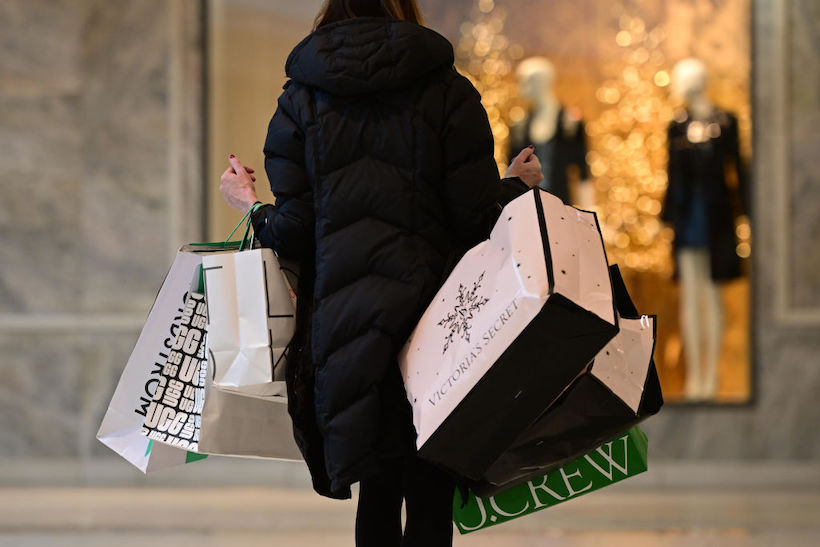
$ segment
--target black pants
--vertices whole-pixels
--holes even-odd
[[[406,458],[386,461],[378,474],[361,481],[356,522],[356,547],[451,547],[453,533],[452,512],[455,484],[447,474],[412,455]],[[401,512],[403,499],[406,505],[406,525],[402,536]]]

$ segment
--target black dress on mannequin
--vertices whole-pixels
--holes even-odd
[[[740,260],[737,254],[734,221],[736,209],[746,210],[746,173],[739,151],[737,118],[730,113],[715,109],[706,120],[694,120],[689,112],[681,112],[677,119],[671,123],[668,129],[669,162],[668,171],[668,186],[661,219],[671,223],[675,234],[675,251],[684,248],[707,248],[709,252],[711,276],[715,280],[726,280],[740,276]],[[733,192],[727,184],[726,172],[729,168],[735,170],[739,191]]]
[[[526,118],[511,128],[508,152],[508,162],[512,160],[521,150],[531,144],[535,145],[535,154],[541,163],[544,176],[541,187],[562,199],[566,203],[570,203],[567,172],[570,165],[578,166],[580,180],[588,179],[588,168],[586,160],[586,147],[584,125],[581,119],[569,127],[564,122],[566,115],[565,109],[561,107],[558,112],[557,124],[555,133],[549,141],[542,143],[532,142],[530,138],[530,130],[532,117],[529,113]]]

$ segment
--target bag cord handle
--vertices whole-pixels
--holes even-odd
[[[224,243],[227,244],[232,236],[243,223],[246,223],[244,234],[240,244],[239,251],[244,250],[246,242],[247,242],[252,225],[251,218],[252,213],[256,211],[256,210],[264,205],[260,202],[256,202],[252,206],[244,215],[226,238]],[[252,246],[252,241],[247,245]]]

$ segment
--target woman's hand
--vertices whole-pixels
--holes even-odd
[[[254,169],[243,165],[232,153],[229,158],[230,167],[228,167],[221,177],[220,191],[228,204],[232,207],[246,213],[258,199],[255,190],[254,183],[256,179],[253,175]]]
[[[512,161],[504,177],[519,177],[525,184],[531,188],[538,186],[543,179],[542,167],[538,158],[534,154],[534,146],[530,145],[519,153]]]

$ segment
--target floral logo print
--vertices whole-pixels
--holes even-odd
[[[470,339],[471,321],[476,313],[490,300],[478,294],[484,276],[486,272],[482,272],[469,290],[463,284],[459,284],[456,302],[452,310],[448,312],[446,317],[437,323],[449,331],[445,338],[445,342],[442,353],[445,353],[457,335],[469,343]]]

